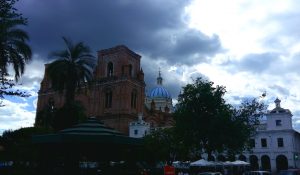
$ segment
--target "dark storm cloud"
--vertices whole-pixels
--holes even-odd
[[[260,73],[268,71],[268,70],[272,65],[273,62],[277,62],[278,60],[280,55],[278,53],[274,53],[266,52],[268,53],[253,54],[249,54],[245,56],[241,59],[236,61],[230,61],[225,63],[227,64],[223,64],[229,68],[228,70],[236,72],[244,71],[254,73]]]
[[[187,28],[184,22],[184,7],[188,5],[189,1],[184,0],[178,1],[169,0],[165,1],[152,0],[144,1],[131,1],[127,0],[105,1],[89,0],[91,1],[67,0],[62,1],[56,0],[47,1],[35,0],[27,0],[18,2],[18,8],[29,21],[28,27],[25,29],[29,32],[31,39],[31,44],[35,53],[39,54],[45,57],[50,52],[64,47],[61,38],[63,36],[71,37],[73,41],[82,41],[91,46],[94,52],[98,50],[115,46],[123,43],[136,52],[146,54],[152,57],[152,59],[166,59],[170,63],[177,63],[192,64],[203,61],[207,57],[213,55],[221,50],[221,45],[218,36],[214,36],[210,37],[200,32]]]
[[[177,41],[178,43],[175,48],[178,54],[180,53],[183,54],[188,55],[192,53],[204,53],[208,55],[214,55],[217,50],[221,47],[220,45],[219,38],[217,35],[213,35],[213,37],[209,37],[198,31],[189,31],[184,35],[180,36]]]

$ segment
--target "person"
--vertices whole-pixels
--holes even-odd
[[[190,174],[186,171],[183,175],[188,175]]]
[[[226,167],[224,170],[224,175],[228,175],[228,169]]]

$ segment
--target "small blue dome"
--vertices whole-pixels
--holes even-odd
[[[149,94],[149,97],[153,98],[154,97],[160,97],[167,98],[171,98],[171,95],[169,93],[164,87],[160,86],[159,87],[153,88]]]

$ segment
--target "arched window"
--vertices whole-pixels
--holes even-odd
[[[253,170],[258,170],[259,168],[258,160],[257,156],[253,155],[250,155],[249,159],[250,163],[250,169]]]
[[[124,70],[124,66],[122,66],[122,75],[123,77],[125,73]]]
[[[51,96],[48,100],[48,105],[50,110],[53,111],[55,104],[54,100]]]
[[[247,160],[245,159],[247,159],[245,155],[239,155],[238,160],[245,161]]]
[[[105,96],[105,108],[111,108],[112,106],[112,92],[113,91],[110,90],[106,91]]]
[[[265,170],[270,171],[271,170],[271,166],[270,159],[268,155],[263,155],[261,158],[261,166],[262,170]]]
[[[130,63],[129,67],[129,71],[128,74],[129,72],[129,77],[133,76],[132,75],[132,65]]]
[[[276,158],[276,165],[277,171],[284,170],[288,169],[288,160],[286,156],[284,155],[278,155]]]
[[[110,61],[107,65],[107,77],[109,77],[113,76],[113,63],[111,62]]]
[[[137,104],[136,106],[137,102],[137,94],[136,90],[133,90],[131,94],[131,108],[136,109],[136,108]]]

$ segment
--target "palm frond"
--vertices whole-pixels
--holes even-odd
[[[4,74],[7,74],[7,68],[10,64],[13,67],[15,75],[15,80],[17,81],[22,74],[24,73],[25,65],[27,62],[31,60],[32,54],[31,47],[30,49],[29,45],[25,42],[29,40],[29,36],[28,35],[24,30],[17,28],[20,25],[24,25],[26,24],[26,20],[22,18],[17,18],[6,16],[6,17],[0,20],[0,40],[1,58],[0,62],[1,79],[4,78]]]
[[[70,57],[70,55],[68,51],[66,50],[63,50],[59,51],[51,52],[49,55],[50,58],[54,58],[64,60],[68,60]]]
[[[61,51],[53,52],[52,51],[51,56],[56,58],[57,60],[51,63],[50,64],[47,69],[50,78],[52,82],[53,88],[55,90],[59,90],[60,92],[65,91],[65,97],[66,101],[72,101],[74,98],[76,87],[78,91],[84,82],[92,80],[93,72],[95,65],[96,61],[94,56],[90,54],[90,49],[82,42],[74,44],[70,40],[63,37],[63,39],[66,45],[66,49]]]
[[[10,29],[7,33],[7,36],[18,40],[22,40],[23,42],[29,40],[29,38],[28,34],[24,31],[20,29],[14,28]]]

